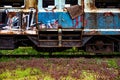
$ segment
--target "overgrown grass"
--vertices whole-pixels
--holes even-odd
[[[14,50],[0,50],[0,54],[7,55],[14,55],[12,54],[17,55],[23,55],[21,54],[28,55],[39,55],[37,54],[42,55],[49,55],[49,52],[39,52],[34,49],[31,47],[20,47]],[[78,50],[78,49],[73,47],[73,48],[65,50],[66,51],[58,52],[54,52],[51,54],[56,55],[76,55],[83,54],[87,54],[89,53],[82,51],[84,50]]]
[[[41,74],[40,70],[33,68],[35,69],[31,68],[28,68],[24,70],[23,70],[20,68],[17,69],[12,71],[7,70],[1,74],[0,75],[0,80],[19,80],[17,79],[22,80],[24,79],[22,78],[28,78],[26,77],[33,78],[35,78],[33,76]],[[31,79],[31,80],[32,80],[33,79]]]
[[[50,74],[43,72],[42,73],[39,69],[33,68],[28,68],[24,70],[20,68],[19,68],[15,70],[10,71],[8,70],[7,70],[1,74],[0,75],[0,80],[39,80],[37,79],[44,80],[55,80],[55,78],[53,78]],[[82,80],[97,80],[96,75],[97,74],[93,73],[83,70],[81,75],[78,76],[80,76],[79,79]],[[61,75],[60,80],[75,80],[77,79],[71,76],[72,75],[68,75],[66,76],[62,76]]]
[[[0,62],[4,62],[13,61],[17,59],[13,58],[1,57],[0,60]]]
[[[39,53],[40,52],[38,52],[34,49],[31,47],[19,47],[18,49],[12,50],[0,50],[0,53],[3,54],[7,55],[16,54],[14,55],[18,54],[16,55],[27,54],[31,55],[34,54],[35,55]]]
[[[18,60],[16,59],[23,60],[31,60],[33,58],[31,57],[23,57],[15,58],[9,57],[11,58],[5,57],[1,57],[0,60],[0,62],[8,62]]]
[[[40,52],[35,50],[34,48],[30,47],[20,47],[14,50],[0,50],[0,54],[7,55],[24,55],[22,54],[27,55],[39,55],[37,54],[42,55],[49,55],[49,52]],[[96,55],[94,53],[86,52],[83,50],[79,50],[75,47],[73,47],[71,48],[61,52],[52,52],[53,55]],[[114,54],[116,55],[120,53],[114,52],[108,54],[107,52],[108,55],[113,54]],[[103,53],[103,55],[105,54],[107,53]]]
[[[115,69],[119,68],[119,67],[116,60],[114,59],[109,60],[107,62],[109,67],[111,68],[115,68]]]
[[[97,76],[96,75],[98,74],[87,71],[83,70],[80,78],[82,80],[97,80]]]

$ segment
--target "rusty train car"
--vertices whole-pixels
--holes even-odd
[[[74,47],[84,50],[88,52],[101,53],[108,52],[113,52],[115,51],[120,52],[120,23],[120,4],[119,0],[0,0],[0,50],[7,49],[14,49],[19,47],[20,46],[31,46],[40,51],[59,51]]]

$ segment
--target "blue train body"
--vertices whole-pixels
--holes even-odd
[[[113,13],[109,15],[111,16],[105,16],[105,13],[85,13],[85,15],[84,19],[86,24],[85,24],[84,28],[84,32],[85,34],[89,34],[91,35],[90,33],[94,32],[93,36],[94,35],[119,35],[120,33],[120,29],[119,31],[120,27],[120,16],[119,18],[120,14],[118,13]],[[69,28],[67,29],[72,28],[81,29],[83,27],[82,23],[83,25],[82,18],[84,16],[78,16],[77,18],[73,19],[71,19],[71,17],[68,12],[39,12],[38,15],[38,22],[42,22],[41,23],[46,25],[46,28],[48,23],[52,23],[54,20],[59,22],[57,23],[63,27],[61,28]]]
[[[44,11],[40,10],[40,12],[38,12],[38,22],[41,22],[47,26],[47,23],[52,23],[53,20],[58,20],[58,24],[62,26],[62,28],[74,28],[78,29],[76,28],[82,29],[80,28],[84,27],[84,31],[83,29],[84,35],[119,35],[120,33],[119,26],[120,28],[120,22],[119,24],[120,18],[119,11],[114,8],[114,6],[115,6],[119,7],[117,5],[117,1],[113,1],[114,5],[113,8],[110,9],[106,7],[102,8],[100,7],[105,5],[100,4],[102,5],[100,6],[101,5],[99,5],[102,1],[96,0],[95,1],[93,0],[77,0],[79,5],[82,6],[83,14],[84,15],[81,15],[76,18],[72,19],[69,13],[70,12],[62,11],[63,10],[57,11]],[[107,1],[104,1],[102,2],[106,2],[106,3],[109,7],[111,4],[109,5]],[[38,4],[38,10],[42,8],[39,8],[40,7]],[[64,0],[63,1],[63,3],[65,6]],[[59,1],[56,3],[59,4]],[[62,3],[62,1],[60,1],[61,3]],[[101,8],[97,8],[98,7],[99,7]],[[55,3],[54,5],[56,5]],[[60,5],[62,6],[64,6],[62,5]]]
[[[48,23],[52,23],[54,20],[59,22],[57,23],[63,27],[61,28],[81,28],[82,26],[82,21],[81,23],[82,19],[81,21],[81,16],[76,17],[78,18],[72,19],[71,18],[68,12],[39,12],[38,15],[38,22],[42,22],[41,23],[46,25],[46,27]]]
[[[118,1],[118,0],[113,1],[91,0],[76,0],[80,3],[77,4],[83,8],[80,8],[82,12],[82,14],[74,18],[71,17],[71,13],[69,13],[69,10],[67,11],[62,10],[62,8],[58,8],[58,12],[56,11],[44,11],[40,10],[38,13],[38,22],[40,22],[45,25],[48,29],[50,27],[47,25],[51,25],[49,23],[53,24],[52,23],[53,20],[58,21],[58,26],[59,24],[62,28],[62,29],[66,29],[69,31],[71,31],[71,29],[74,29],[72,30],[74,32],[78,29],[80,33],[81,36],[77,36],[78,38],[81,37],[83,37],[79,39],[82,42],[81,43],[79,46],[79,47],[83,47],[87,51],[99,53],[100,52],[111,52],[116,51],[114,50],[120,51],[119,46],[120,48],[120,45],[119,45],[115,43],[120,43],[119,40],[120,40],[118,36],[116,35],[120,35],[120,14],[119,9],[118,9],[120,4]],[[74,44],[75,41],[75,40],[79,40],[76,38],[74,38],[75,35],[79,35],[77,34],[71,32],[67,32],[72,36],[67,40],[72,40],[72,42],[72,43],[69,42],[66,43],[69,44],[69,46],[73,44],[77,47],[78,45]],[[80,10],[79,10],[75,12],[74,11],[73,9],[72,13],[81,13]],[[65,35],[67,34],[63,34],[61,35],[64,42]],[[61,45],[65,46],[64,45],[63,42],[61,41]],[[65,4],[64,1],[63,2],[64,5],[60,5],[62,6],[65,6],[66,2]],[[65,31],[63,30],[63,33],[65,33]],[[116,47],[117,45],[117,49],[115,49]],[[53,4],[56,5],[56,4],[57,3]],[[62,31],[61,29],[61,33],[62,33]],[[110,4],[113,3],[115,4]],[[71,7],[73,6],[68,6]],[[73,8],[76,9],[78,8]],[[73,37],[73,33],[74,35]]]
[[[87,24],[86,25],[85,27],[84,25],[84,29],[90,29],[88,31],[89,33],[91,29],[92,31],[92,28],[95,33],[93,34],[104,35],[119,35],[120,33],[120,29],[119,31],[120,27],[120,22],[119,24],[120,20],[120,16],[119,18],[120,14],[118,13],[85,13],[85,19]],[[87,31],[86,32],[87,34]]]
[[[98,53],[105,52],[111,52],[116,51],[120,52],[120,36],[119,38],[120,32],[120,9],[119,11],[120,5],[120,1],[118,0],[66,0],[20,0],[16,0],[21,3],[18,6],[17,4],[13,5],[13,1],[11,0],[10,0],[10,4],[6,4],[4,1],[3,4],[0,4],[0,49],[12,49],[16,48],[20,46],[34,46],[35,49],[40,50],[48,50],[46,49],[53,50],[64,49],[74,47],[80,48],[83,50],[90,52],[94,52]],[[14,18],[18,19],[16,21],[12,20],[14,16]],[[1,43],[4,42],[5,44]],[[23,44],[26,43],[26,45]]]

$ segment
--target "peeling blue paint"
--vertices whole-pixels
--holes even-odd
[[[52,20],[58,20],[58,24],[62,26],[62,28],[81,28],[82,27],[81,16],[76,17],[78,18],[72,19],[71,18],[68,12],[39,12],[38,15],[38,21],[43,23],[43,24],[47,25],[48,21],[52,22]]]
[[[108,15],[107,17],[104,13],[85,13],[85,18],[86,22],[87,22],[85,27],[83,28],[88,29],[103,29],[108,31],[100,31],[98,30],[98,33],[101,35],[115,35],[120,34],[120,31],[109,31],[109,28],[110,29],[120,29],[120,16],[119,18],[120,14],[116,13],[112,13],[112,15]],[[87,33],[91,31],[86,32],[85,30],[85,33]]]

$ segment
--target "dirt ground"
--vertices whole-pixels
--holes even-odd
[[[83,80],[92,79],[94,76],[94,80],[120,80],[120,58],[108,58],[110,59],[102,58],[93,58],[95,59],[91,58],[35,58],[27,59],[23,59],[17,58],[19,59],[16,59],[4,62],[0,62],[0,74],[1,74],[7,70],[11,70],[9,71],[16,70],[18,67],[24,70],[25,69],[29,67],[31,68],[35,68],[38,69],[43,73],[48,75],[49,74],[53,79],[54,80],[68,80],[66,79],[65,78],[71,77],[71,80],[73,79],[76,80]],[[62,78],[64,77],[64,79],[60,79],[62,76]]]

